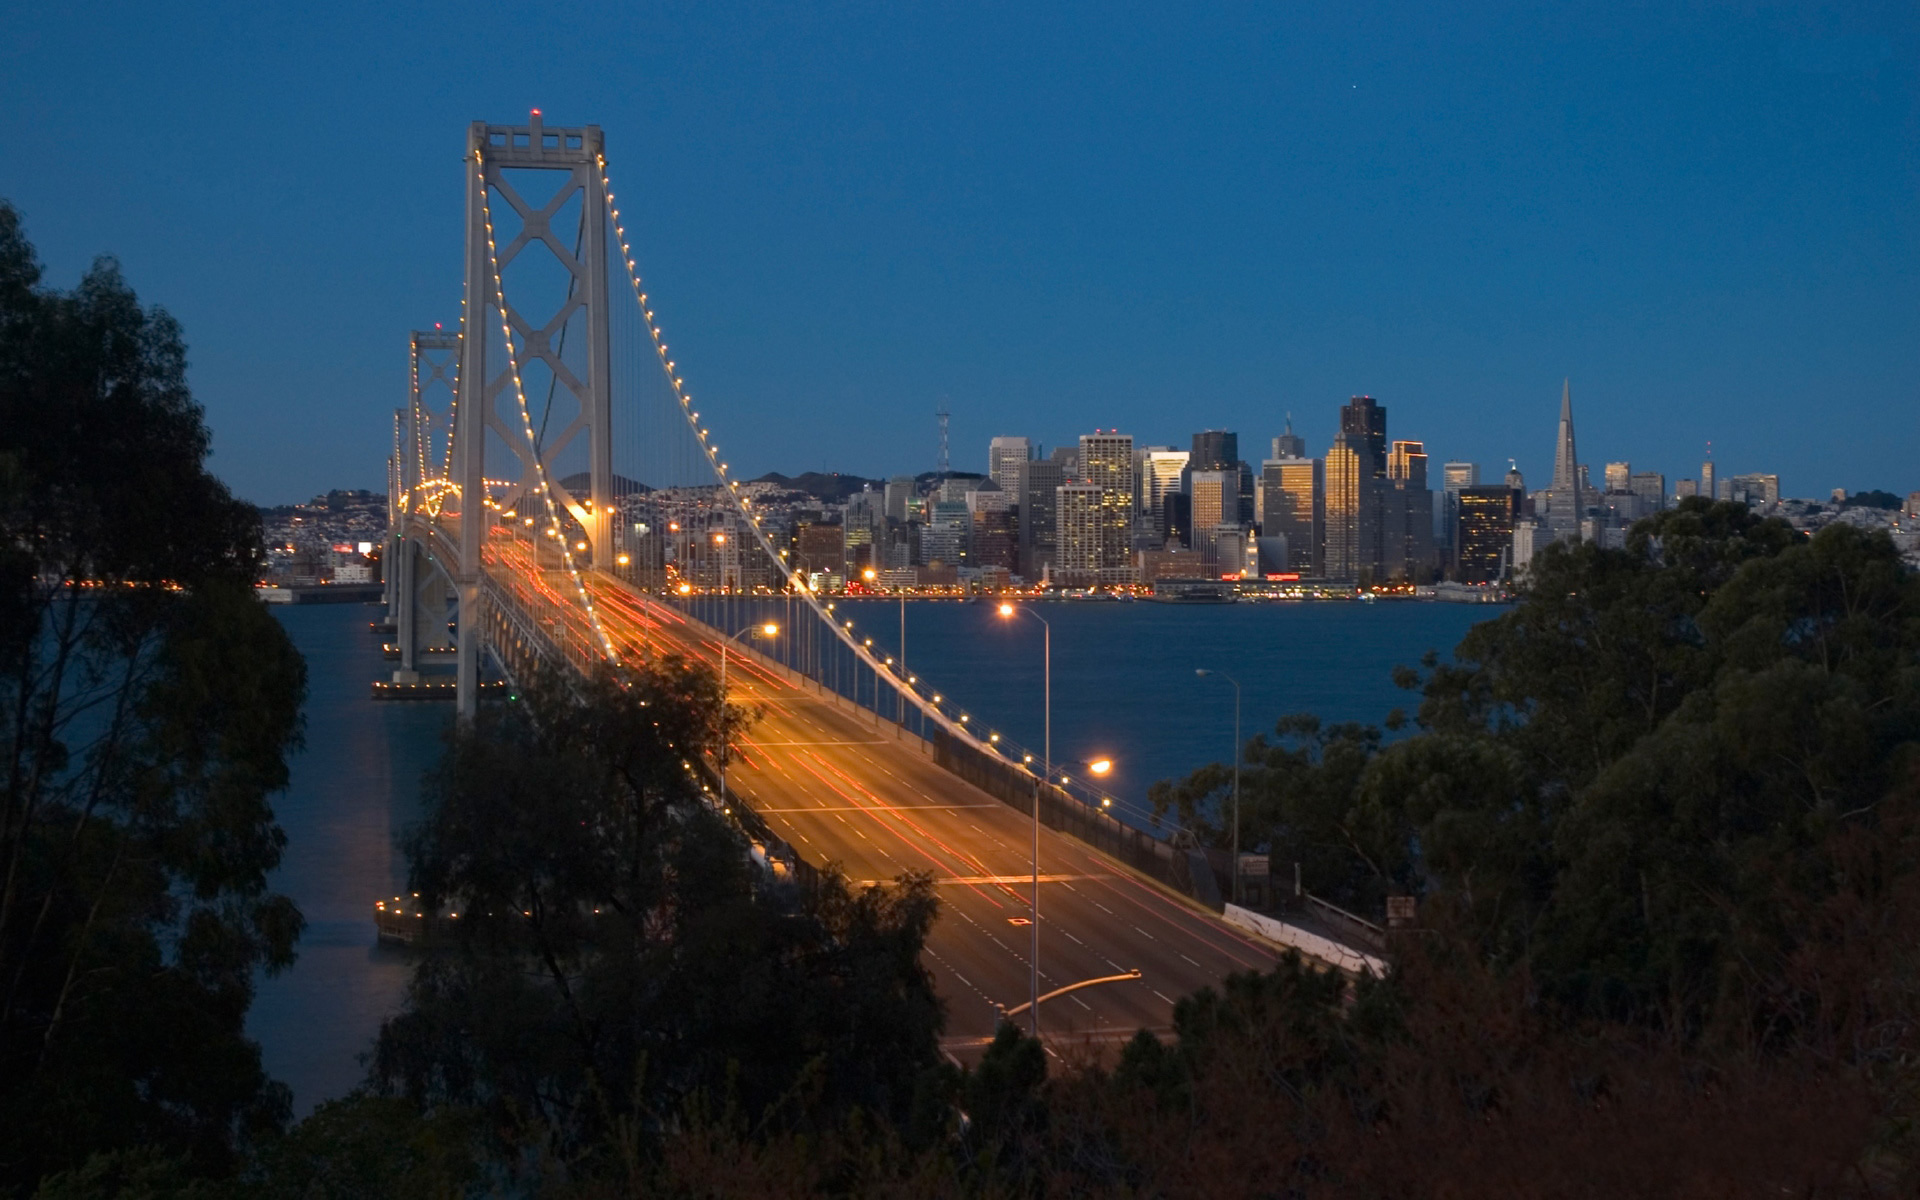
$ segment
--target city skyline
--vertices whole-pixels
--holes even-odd
[[[0,78],[11,121],[0,133],[0,192],[20,208],[55,286],[70,286],[94,255],[117,254],[139,294],[181,319],[221,476],[260,504],[379,482],[383,448],[366,435],[400,399],[406,330],[458,319],[459,130],[471,119],[522,120],[530,107],[604,128],[613,161],[633,165],[639,256],[687,374],[746,475],[824,469],[878,476],[933,467],[933,410],[949,407],[953,445],[974,448],[1018,421],[1050,446],[1116,426],[1151,444],[1210,426],[1265,440],[1289,413],[1317,451],[1332,440],[1324,408],[1355,392],[1379,396],[1435,457],[1550,473],[1550,405],[1567,375],[1585,398],[1582,443],[1677,478],[1694,474],[1707,440],[1731,470],[1777,470],[1788,493],[1909,485],[1920,423],[1886,418],[1920,404],[1920,216],[1908,201],[1920,157],[1913,121],[1920,25],[1910,7],[1672,13],[1627,27],[1599,13],[1145,12],[1122,22],[1099,8],[811,15],[770,9],[579,13],[601,36],[500,11],[526,36],[509,40],[464,9],[93,11],[83,4],[17,14]],[[861,427],[852,444],[828,422],[775,421],[814,409]]]

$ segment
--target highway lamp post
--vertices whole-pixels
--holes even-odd
[[[1241,731],[1241,684],[1229,674],[1201,667],[1194,672],[1200,677],[1216,676],[1232,684],[1235,696],[1235,710],[1233,752],[1232,835],[1231,839],[1232,867],[1231,893],[1235,904],[1241,901],[1239,844],[1240,810],[1240,761],[1242,754]]]
[[[1039,864],[1041,781],[1051,777],[1050,623],[1036,612],[1024,610],[1043,625],[1043,769],[1035,776],[1032,803],[1032,873],[1030,969],[1030,1033],[1037,1040],[1040,1035],[1038,1014],[1039,936],[1040,913]],[[1002,603],[997,611],[1003,619],[1013,618],[1019,611],[1010,604]]]
[[[730,746],[726,728],[727,682],[728,652],[732,642],[752,632],[757,632],[760,637],[771,638],[778,636],[780,627],[772,621],[747,625],[721,642],[720,671],[720,697],[721,701],[720,728],[720,798],[723,808],[731,805],[727,795],[726,778]]]

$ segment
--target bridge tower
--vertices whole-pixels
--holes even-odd
[[[526,125],[471,124],[468,143],[464,302],[460,376],[465,383],[452,431],[454,477],[460,506],[459,631],[456,659],[459,715],[469,717],[476,711],[480,636],[480,579],[486,527],[487,434],[490,429],[519,460],[522,494],[544,486],[585,532],[594,563],[610,562],[613,508],[606,197],[600,175],[604,144],[599,126],[546,128],[536,109]],[[568,274],[567,298],[539,322],[496,294],[494,273],[539,242]],[[535,442],[512,407],[517,404],[514,370],[537,360],[548,366],[556,385],[577,402],[573,421]],[[575,496],[552,471],[560,452],[584,433],[587,440],[587,494]],[[550,200],[536,207],[515,188],[512,172],[562,172],[567,176]],[[562,361],[561,335],[583,311],[586,349],[584,376]],[[503,316],[519,343],[518,360],[489,364],[487,347]],[[510,210],[522,224],[516,236],[489,250],[488,211],[498,214]],[[563,240],[552,227],[556,216],[578,197],[578,228]]]

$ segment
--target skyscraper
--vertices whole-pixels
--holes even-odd
[[[1285,432],[1272,440],[1272,460],[1306,458],[1306,441],[1293,433],[1291,423],[1291,413],[1286,416]]]
[[[1056,551],[1054,569],[1072,586],[1086,586],[1100,581],[1104,539],[1102,489],[1093,483],[1063,483],[1056,488]]]
[[[1546,524],[1556,537],[1578,537],[1582,518],[1587,504],[1581,469],[1577,456],[1570,395],[1570,379],[1563,382],[1563,395],[1556,444],[1553,482],[1542,497]]]
[[[1381,568],[1386,576],[1413,579],[1423,577],[1431,567],[1433,540],[1432,492],[1427,487],[1428,457],[1421,441],[1395,440],[1389,456],[1385,484],[1381,490]]]
[[[1286,457],[1263,462],[1261,485],[1263,519],[1261,527],[1262,535],[1285,537],[1287,546],[1287,570],[1315,578],[1323,574],[1322,564],[1325,516],[1324,469],[1321,461],[1302,457]]]
[[[1378,472],[1384,470],[1387,453],[1386,437],[1387,410],[1369,396],[1353,396],[1347,405],[1340,410],[1340,426],[1342,434],[1363,439]]]
[[[1337,582],[1355,582],[1373,573],[1379,557],[1380,532],[1379,511],[1379,469],[1368,431],[1350,432],[1344,427],[1347,410],[1343,410],[1343,430],[1334,440],[1325,460],[1325,536],[1324,571],[1327,578]]]
[[[1666,488],[1664,475],[1656,472],[1643,472],[1630,475],[1629,490],[1642,499],[1643,510],[1649,513],[1660,511],[1666,507]]]
[[[1711,461],[1710,448],[1708,458],[1702,463],[1698,489],[1698,494],[1711,499],[1717,499],[1715,464]]]
[[[1190,473],[1188,489],[1192,535],[1195,547],[1204,544],[1204,537],[1218,526],[1237,523],[1238,472],[1236,467],[1230,469],[1196,470]]]
[[[1016,519],[1017,560],[1019,573],[1030,582],[1040,580],[1046,567],[1055,561],[1057,529],[1057,489],[1067,480],[1061,464],[1051,459],[1025,461],[1017,466],[1012,497],[1019,510]]]
[[[1211,471],[1237,468],[1239,460],[1237,433],[1223,430],[1207,430],[1192,435],[1192,447],[1188,466],[1190,471]]]
[[[1165,498],[1169,493],[1181,491],[1181,479],[1190,457],[1189,452],[1167,447],[1146,447],[1136,451],[1136,489],[1141,526],[1159,541],[1164,541],[1168,535],[1164,519]]]
[[[1442,555],[1446,565],[1458,567],[1459,531],[1459,496],[1462,489],[1479,485],[1478,464],[1456,460],[1446,462],[1443,467],[1442,511],[1440,515],[1440,536],[1442,543]]]
[[[1631,468],[1629,462],[1610,462],[1605,465],[1605,490],[1610,493],[1626,493],[1631,491]]]
[[[1082,477],[1101,489],[1101,535],[1100,570],[1110,573],[1127,569],[1132,561],[1132,541],[1135,505],[1135,471],[1134,444],[1131,435],[1097,431],[1079,438]],[[1104,578],[1102,582],[1122,582],[1116,578]]]
[[[1029,460],[1032,456],[1031,446],[1027,437],[1009,436],[991,438],[989,450],[989,476],[1000,489],[1011,495],[1014,489],[1015,475],[1019,464]]]
[[[1457,568],[1460,581],[1470,583],[1489,583],[1500,579],[1512,545],[1515,522],[1519,515],[1522,496],[1519,491],[1500,485],[1463,487],[1458,496],[1460,506]]]

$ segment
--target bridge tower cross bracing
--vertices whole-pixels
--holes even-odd
[[[455,480],[461,499],[459,600],[461,612],[456,670],[459,715],[472,717],[477,707],[481,549],[486,533],[486,433],[492,429],[520,460],[523,488],[536,487],[543,476],[556,501],[582,526],[597,563],[610,559],[613,511],[609,313],[607,307],[607,209],[598,166],[605,147],[599,126],[546,128],[537,109],[525,126],[474,122],[469,128],[463,325],[460,376],[469,383],[453,432]],[[536,326],[507,298],[503,316],[519,341],[519,363],[542,361],[578,406],[573,421],[540,444],[530,444],[523,428],[501,416],[500,402],[514,396],[514,362],[488,368],[488,324],[498,310],[492,276],[535,242],[543,244],[569,275],[568,297],[545,322]],[[552,469],[561,451],[582,433],[587,437],[588,495],[577,498],[563,487]],[[516,190],[508,171],[563,171],[568,176],[551,199],[537,209]],[[489,190],[518,215],[522,228],[508,244],[491,250],[487,230]],[[564,364],[556,339],[582,309],[587,343],[584,378]],[[552,220],[576,195],[579,199],[578,254],[553,231]]]

